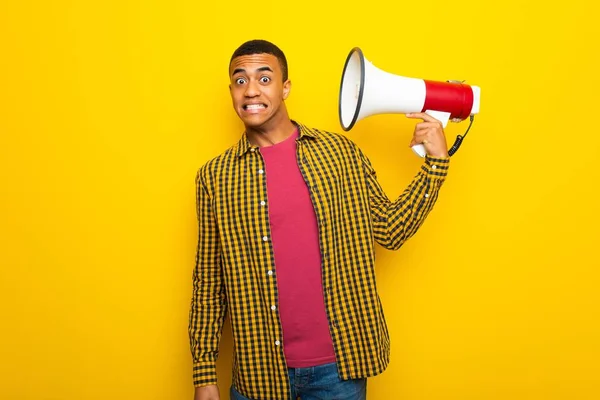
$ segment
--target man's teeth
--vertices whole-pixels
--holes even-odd
[[[248,110],[261,109],[266,107],[262,104],[253,104],[251,105],[247,105],[246,108]]]

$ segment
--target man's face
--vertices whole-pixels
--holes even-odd
[[[277,123],[282,118],[287,118],[287,112],[283,103],[288,96],[291,85],[290,81],[283,82],[281,69],[278,59],[270,54],[254,54],[237,57],[232,60],[229,72],[231,82],[229,86],[234,109],[247,128],[263,128],[269,122]]]

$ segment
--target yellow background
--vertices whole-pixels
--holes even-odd
[[[243,130],[229,102],[227,67],[231,52],[246,39],[266,38],[281,46],[288,58],[293,89],[287,106],[292,117],[311,126],[342,132],[337,117],[337,98],[343,61],[351,48],[358,45],[378,68],[400,75],[435,80],[464,80],[482,89],[481,111],[462,147],[452,159],[451,172],[435,208],[420,232],[397,253],[377,248],[379,287],[391,332],[392,360],[387,372],[369,381],[368,399],[445,400],[588,400],[600,398],[600,345],[598,169],[600,140],[598,117],[598,9],[591,0],[560,3],[515,1],[341,2],[332,5],[322,1],[283,2],[119,1],[4,1],[0,5],[0,398],[9,400],[192,399],[191,360],[186,336],[196,235],[193,183],[197,167],[236,141]],[[415,122],[400,115],[379,115],[361,121],[348,133],[370,157],[390,198],[398,195],[410,181],[422,162],[407,147]],[[226,325],[219,364],[220,393],[225,394],[230,383],[231,333]],[[447,126],[449,144],[467,128],[467,121]]]

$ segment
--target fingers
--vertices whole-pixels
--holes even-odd
[[[419,131],[432,129],[435,130],[441,128],[441,123],[437,122],[420,122],[415,125],[415,132]]]
[[[421,123],[416,125],[413,135],[413,144],[411,141],[411,148],[415,144],[421,143],[425,140],[429,139],[430,142],[437,135],[436,131],[439,126],[434,123]]]
[[[431,139],[430,141],[428,138],[427,130],[423,130],[420,132],[415,132],[409,145],[409,147],[411,147],[417,144],[422,144],[426,145],[430,144]]]
[[[441,124],[441,122],[437,119],[426,113],[422,112],[417,112],[419,113],[406,113],[405,116],[409,118],[422,119],[425,121],[435,123]]]
[[[423,112],[417,112],[413,113],[406,113],[407,118],[420,119],[423,121],[417,123],[414,130],[413,137],[408,147],[412,147],[418,144],[423,144],[428,154],[438,157],[443,157],[447,156],[447,150],[443,123],[439,120],[428,114]]]
[[[418,144],[422,144],[428,154],[440,157],[446,156],[447,152],[445,136],[442,123],[438,120],[424,113],[409,113],[409,118],[420,118],[424,121],[416,124],[411,142],[408,147],[412,147]]]

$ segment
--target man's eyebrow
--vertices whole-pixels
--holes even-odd
[[[264,67],[260,67],[255,71],[259,72],[268,71],[273,72],[273,70],[268,66],[262,66]],[[238,73],[245,73],[246,71],[245,69],[241,68],[237,68],[233,71],[232,75],[234,75]]]
[[[261,67],[257,69],[258,72],[267,71],[273,72],[273,71],[270,67],[266,66],[262,67]]]

